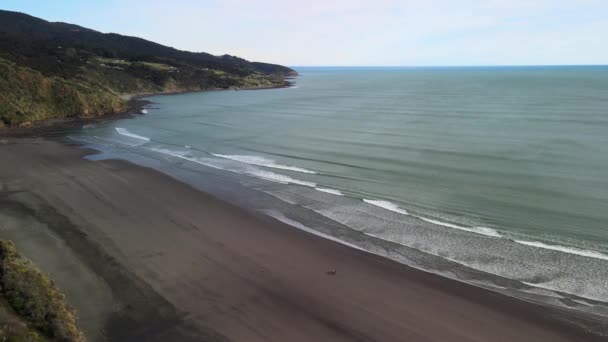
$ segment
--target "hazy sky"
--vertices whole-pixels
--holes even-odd
[[[268,0],[249,1],[245,0],[173,0],[169,1],[149,0],[96,1],[76,0],[59,1],[1,0],[0,8],[25,12],[52,21],[66,21],[102,31],[138,36],[181,49],[219,54],[227,53],[251,60],[271,62],[294,66],[311,65],[485,65],[558,64],[608,64],[608,0],[371,0],[310,0],[306,1]]]

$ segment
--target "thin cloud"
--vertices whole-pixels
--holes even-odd
[[[67,5],[55,4],[32,14],[76,23],[103,31],[110,31],[139,36],[182,49],[220,54],[228,53],[249,59],[292,65],[393,65],[554,64],[605,63],[608,49],[602,44],[607,40],[608,2],[593,0],[566,1],[562,0],[424,0],[375,0],[295,1],[273,0],[248,1],[244,0],[170,1],[151,0],[118,1],[114,0],[92,6],[84,1],[74,1]],[[26,8],[29,2],[9,1],[13,7]],[[34,6],[29,6],[34,12],[39,10]]]

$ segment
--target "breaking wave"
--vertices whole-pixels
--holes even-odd
[[[161,148],[149,148],[149,150],[169,155],[213,168],[225,170],[241,174],[249,175],[258,178],[277,183],[286,184],[293,184],[310,187],[316,187],[316,183],[300,180],[284,175],[264,170],[249,166],[241,167],[228,165],[209,158],[203,158],[191,156],[189,151],[178,151]]]
[[[275,182],[286,184],[295,184],[314,188],[316,185],[316,183],[299,180],[288,176],[276,173],[263,170],[252,169],[245,173],[256,177]]]
[[[581,256],[598,259],[608,260],[608,255],[595,251],[587,250],[573,247],[569,247],[558,245],[552,245],[534,241],[516,240],[512,240],[515,242],[523,245],[530,246],[538,248],[546,249]]]
[[[280,212],[273,210],[261,210],[261,212],[279,221],[291,226],[307,232],[339,243],[359,250],[366,251],[366,250],[354,244],[349,243],[345,241],[324,233],[318,231],[314,229],[308,227],[297,221],[288,218]]]
[[[409,215],[409,213],[405,210],[399,207],[395,204],[391,202],[387,201],[379,200],[363,199],[363,201],[369,204],[391,211],[399,213],[405,215]]]
[[[261,166],[271,168],[286,170],[297,172],[312,174],[316,174],[318,172],[313,171],[303,168],[298,167],[279,164],[273,160],[258,156],[238,155],[234,155],[216,154],[212,153],[214,156],[222,158],[229,159],[240,162],[248,164]]]
[[[444,222],[423,217],[419,216],[414,216],[424,221],[438,225],[451,228],[457,229],[474,233],[494,237],[502,237],[502,235],[495,230],[491,228],[485,227],[466,227],[453,224]]]
[[[150,141],[150,138],[143,136],[135,134],[131,132],[125,128],[115,127],[115,130],[121,135],[129,137],[146,141]]]
[[[316,187],[318,188],[314,188],[318,191],[327,193],[340,196],[344,196],[342,192],[338,190],[326,188],[322,188]]]

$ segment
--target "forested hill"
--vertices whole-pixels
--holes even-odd
[[[53,23],[21,13],[0,10],[0,124],[17,125],[48,118],[72,116],[90,116],[121,111],[126,108],[126,103],[120,98],[121,94],[215,89],[275,87],[285,85],[285,78],[296,74],[294,70],[280,65],[252,62],[230,55],[216,56],[207,53],[182,51],[143,39],[111,33],[105,33],[66,23]]]

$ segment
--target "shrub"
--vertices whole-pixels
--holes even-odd
[[[12,308],[20,315],[26,319],[43,334],[56,341],[75,342],[85,341],[84,337],[77,327],[74,311],[66,305],[64,295],[60,293],[51,280],[41,272],[28,260],[21,257],[17,252],[15,246],[12,242],[0,241],[0,284],[2,293]]]

